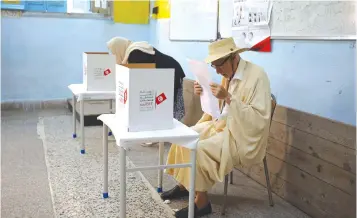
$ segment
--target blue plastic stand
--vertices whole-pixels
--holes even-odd
[[[108,198],[109,197],[108,193],[103,193],[103,198]]]
[[[72,137],[75,138],[78,136],[76,134],[72,134]]]
[[[158,187],[157,190],[158,193],[162,193],[163,189],[162,191],[162,188]]]
[[[108,136],[111,136],[112,134],[112,132],[108,132]]]
[[[85,154],[85,150],[81,150],[81,152],[80,150],[81,154]]]

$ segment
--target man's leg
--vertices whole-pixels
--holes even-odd
[[[188,163],[189,162],[190,154],[190,150],[186,148],[183,154],[180,146],[173,144],[172,144],[170,148],[169,154],[167,159],[167,163],[170,164]],[[164,201],[165,200],[169,199],[170,200],[189,196],[188,190],[181,184],[180,183],[173,188],[172,189],[162,193],[161,197]],[[201,123],[197,124],[191,128],[197,132],[201,134],[201,138],[207,138],[206,134],[203,133],[209,132],[209,128],[213,126],[211,121]],[[168,169],[167,168],[166,173],[173,175],[174,169]],[[206,136],[202,136],[202,134],[204,135]],[[181,157],[181,159],[179,158],[177,157]],[[182,169],[180,170],[184,170],[186,169]]]
[[[210,203],[209,200],[207,192],[196,192],[196,194],[195,203],[198,209],[204,208]]]
[[[230,169],[225,168],[231,168],[229,162],[230,162],[229,158],[231,158],[229,152],[227,153],[226,149],[223,149],[223,131],[205,139],[200,141],[197,148],[197,157],[196,186],[195,211],[195,216],[198,217],[204,216],[212,213],[212,208],[207,194],[207,190],[208,190],[213,186],[215,182],[220,181],[222,176],[224,179],[225,172]],[[189,176],[188,172],[185,172],[186,169],[183,169],[178,172],[174,173],[175,178],[179,181],[181,181],[183,186],[189,187],[189,183],[187,180]],[[188,208],[183,208],[175,214],[176,217],[181,218],[188,218]],[[179,157],[181,152],[178,152]]]

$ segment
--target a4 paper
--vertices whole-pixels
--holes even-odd
[[[200,84],[203,90],[201,95],[200,97],[201,103],[201,107],[204,112],[210,115],[215,119],[216,119],[221,116],[220,115],[219,103],[217,98],[212,94],[210,87],[210,83],[212,83],[212,78],[207,65],[206,63],[194,60],[188,60],[190,69],[196,77],[196,81]]]

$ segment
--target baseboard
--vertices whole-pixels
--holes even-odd
[[[1,102],[1,110],[15,110],[32,111],[48,109],[68,109],[72,114],[72,110],[71,99],[57,99],[57,100],[35,101],[11,101]],[[102,125],[102,121],[97,120],[97,117],[101,114],[93,114],[89,115],[85,115],[84,118],[84,126],[97,126]],[[78,112],[76,112],[76,118],[79,122],[80,117]]]
[[[65,99],[56,99],[56,100],[36,101],[9,101],[1,102],[1,109],[4,110],[17,110],[32,111],[37,110],[50,109],[67,108],[67,100]]]

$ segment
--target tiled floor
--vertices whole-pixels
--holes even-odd
[[[2,217],[10,218],[15,217],[54,217],[53,200],[49,184],[48,175],[42,141],[38,137],[37,128],[39,117],[52,117],[62,115],[66,115],[70,116],[69,112],[64,109],[53,109],[51,110],[42,110],[33,112],[17,111],[2,111],[2,126],[1,130],[2,136],[1,141],[2,175],[1,179],[2,187],[2,210],[1,208]],[[266,189],[237,171],[235,171],[234,185],[229,187],[229,202],[226,217],[262,217],[273,218],[282,217],[282,218],[309,217],[303,213],[278,197],[274,195],[275,206],[273,208],[268,205],[268,201]],[[143,147],[138,145],[128,152],[131,161],[136,165],[157,164],[157,147]],[[217,184],[210,194],[213,205],[214,214],[209,217],[221,217],[220,212],[223,188],[223,184]],[[157,172],[147,171],[142,173],[148,181],[154,186],[156,186],[157,180]],[[179,209],[187,204],[186,200],[172,202],[169,206],[175,209]],[[172,179],[165,176],[164,185],[165,190],[171,187],[175,184]],[[101,150],[100,143],[91,143],[89,139],[88,146]],[[91,131],[101,133],[101,127],[95,127]]]

